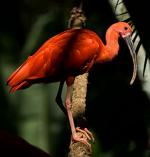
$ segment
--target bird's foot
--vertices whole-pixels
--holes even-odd
[[[92,141],[94,144],[94,140],[95,141],[92,133],[86,128],[82,129],[84,130],[80,129],[80,127],[76,127],[76,131],[82,133],[86,136],[87,140]]]
[[[90,141],[94,142],[94,138],[91,132],[86,128],[83,129],[83,130],[78,127],[76,129],[76,134],[75,132],[72,136],[71,144],[78,142],[80,142],[84,144],[88,147],[90,154],[92,152],[91,145],[89,142]]]

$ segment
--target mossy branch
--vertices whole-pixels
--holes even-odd
[[[86,97],[87,89],[88,77],[88,73],[85,73],[85,74],[77,76],[75,79],[73,86],[72,102],[71,109],[75,122],[76,122],[76,126],[81,127],[81,128],[85,126],[85,116],[84,118],[86,103]],[[76,7],[72,9],[70,18],[68,23],[68,27],[71,28],[80,29],[84,27],[85,25],[86,18],[83,13],[82,9],[82,5],[81,4],[79,8],[76,8]],[[89,148],[84,144],[80,142],[71,142],[70,147],[70,151],[68,155],[68,157],[91,157],[91,152],[89,152]],[[86,136],[83,133],[79,132],[76,133],[78,134],[82,134],[82,136]]]

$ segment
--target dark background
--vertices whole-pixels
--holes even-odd
[[[39,0],[16,0],[10,1],[6,0],[1,2],[0,9],[0,88],[0,129],[27,140],[30,143],[55,156],[64,156],[68,150],[69,136],[69,126],[66,118],[54,102],[58,86],[58,84],[44,85],[36,85],[24,91],[19,91],[14,94],[9,94],[9,90],[5,83],[9,75],[31,54],[47,39],[60,32],[66,29],[72,7],[79,5],[80,1],[46,0],[41,1]],[[101,156],[126,157],[144,157],[150,156],[149,145],[149,133],[150,110],[149,93],[145,92],[144,87],[144,82],[138,76],[132,87],[129,83],[132,73],[132,63],[127,49],[123,42],[119,40],[120,46],[120,51],[118,56],[111,62],[100,65],[94,67],[89,76],[86,117],[90,128],[96,136],[96,143],[93,147],[95,157]],[[105,33],[108,27],[117,20],[110,5],[107,0],[93,0],[89,1],[85,0],[83,6],[87,20],[86,27],[91,29],[98,33],[104,42],[105,37]],[[148,22],[149,12],[149,6],[146,0],[141,1],[129,0],[124,0],[126,6],[131,16],[131,18],[141,38],[141,41],[146,51],[148,57],[150,54],[150,42],[149,37],[150,31]],[[10,141],[11,137],[6,136],[6,146],[9,150],[12,145],[7,145],[7,141]],[[5,134],[0,133],[0,137],[5,137]],[[18,139],[14,139],[11,141],[18,141]],[[4,141],[0,140],[2,146]],[[0,153],[2,152],[2,148],[0,148]]]

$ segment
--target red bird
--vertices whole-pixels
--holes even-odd
[[[106,33],[106,44],[104,44],[98,35],[94,32],[90,30],[86,29],[70,29],[63,32],[49,39],[31,56],[8,78],[7,83],[11,88],[10,91],[14,92],[18,90],[30,87],[33,83],[48,83],[65,80],[67,85],[66,102],[66,108],[71,128],[73,140],[82,142],[88,145],[87,138],[79,137],[77,133],[77,130],[85,133],[91,136],[89,130],[82,130],[76,129],[74,123],[70,107],[71,102],[70,98],[71,94],[71,85],[73,84],[75,76],[90,71],[93,65],[97,63],[101,63],[111,61],[118,53],[119,49],[118,38],[121,37],[125,40],[129,48],[133,61],[133,68],[134,66],[133,75],[130,84],[134,82],[136,75],[137,68],[136,57],[133,46],[130,36],[132,32],[131,27],[127,23],[123,22],[118,22],[111,25],[108,29]]]

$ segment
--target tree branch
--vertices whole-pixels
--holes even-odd
[[[87,80],[88,74],[89,73],[85,73],[85,74],[77,76],[75,79],[73,86],[72,105],[71,110],[75,121],[77,126],[82,127],[80,128],[85,127],[85,124],[86,120],[84,116],[85,112],[86,102],[85,104],[86,98],[87,88],[88,78]],[[82,4],[78,7],[80,8],[73,8],[71,12],[71,16],[69,20],[68,25],[69,28],[73,28],[80,29],[85,26],[86,17],[84,15],[82,9]],[[68,155],[68,157],[91,157],[91,153],[86,145],[80,142],[73,142],[71,141],[70,147],[70,151]],[[86,139],[86,137],[83,133],[79,132],[76,133],[78,134],[82,134]]]

